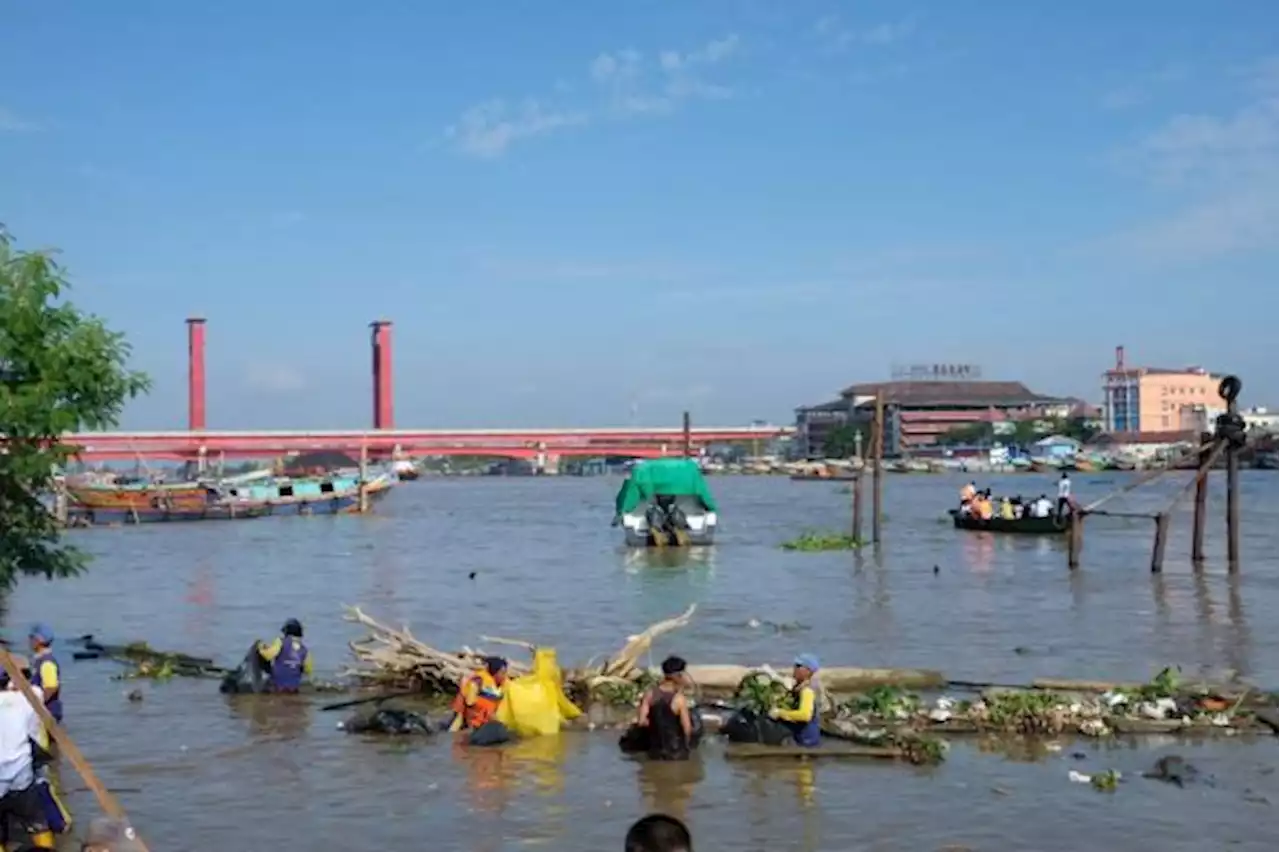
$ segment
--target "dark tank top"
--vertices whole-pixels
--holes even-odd
[[[689,758],[690,754],[689,744],[682,727],[680,716],[672,707],[672,703],[677,693],[655,688],[651,701],[649,714],[650,738],[649,755],[651,759],[662,760],[684,760]]]

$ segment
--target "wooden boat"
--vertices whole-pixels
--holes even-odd
[[[1060,521],[1054,513],[1047,517],[1027,517],[1011,520],[994,517],[988,520],[968,515],[961,515],[958,509],[948,510],[956,529],[1012,534],[1043,535],[1060,535],[1069,531],[1072,523],[1071,515]]]
[[[149,510],[167,507],[174,509],[183,508],[199,509],[207,504],[207,485],[196,482],[164,483],[136,482],[138,483],[68,484],[67,493],[74,502],[87,509],[122,510]]]
[[[1070,466],[1070,469],[1079,472],[1094,472],[1099,469],[1092,459],[1084,456],[1076,456]]]
[[[317,515],[355,512],[359,510],[360,484],[359,473],[310,478],[277,478],[264,483],[252,483],[225,488],[223,492],[229,502],[243,509],[252,509],[267,515]],[[395,474],[390,471],[384,471],[365,482],[365,494],[372,501],[386,494],[397,481]]]
[[[268,507],[231,501],[219,497],[199,507],[191,505],[175,506],[160,506],[93,508],[81,507],[75,510],[75,515],[89,525],[112,524],[127,524],[219,520],[245,520],[264,517],[270,514]]]

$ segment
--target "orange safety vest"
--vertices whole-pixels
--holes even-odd
[[[451,708],[453,712],[461,716],[464,729],[476,729],[492,719],[502,699],[502,690],[487,670],[478,670],[462,684]],[[472,702],[468,704],[466,693],[468,684],[473,684],[476,688],[476,694]]]

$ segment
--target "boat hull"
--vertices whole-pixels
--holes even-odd
[[[208,487],[198,484],[184,483],[169,485],[137,487],[129,486],[110,487],[96,486],[68,486],[67,493],[74,502],[88,509],[154,510],[167,506],[173,509],[193,510],[203,507],[208,501]]]
[[[1070,530],[1072,523],[1070,515],[1061,521],[1054,514],[1044,518],[1030,517],[1011,520],[996,518],[986,520],[961,514],[955,509],[949,511],[956,529],[1007,534],[1036,535],[1063,535]]]
[[[660,533],[655,536],[644,513],[636,512],[622,516],[625,544],[632,548],[663,547],[667,548],[680,547],[704,547],[714,544],[715,534],[718,520],[715,512],[701,512],[685,510],[685,516],[688,523],[688,529],[682,531],[681,541],[669,534]]]
[[[264,517],[270,514],[266,507],[225,503],[215,503],[196,508],[117,507],[103,508],[78,507],[73,514],[90,525],[99,525],[226,520],[246,520]]]

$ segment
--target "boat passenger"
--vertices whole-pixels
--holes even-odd
[[[1057,488],[1057,513],[1060,520],[1071,507],[1071,481],[1068,472],[1064,471],[1061,475]]]
[[[1031,516],[1037,518],[1043,518],[1048,517],[1052,510],[1053,504],[1048,499],[1046,495],[1042,494],[1031,504]]]
[[[795,659],[793,669],[795,684],[789,696],[790,708],[770,710],[770,717],[782,722],[790,729],[797,744],[803,747],[817,747],[820,743],[820,710],[814,677],[820,669],[818,657],[811,654],[802,654]]]
[[[978,518],[989,521],[993,515],[993,507],[989,491],[979,494],[974,501],[974,512]]]
[[[661,665],[663,676],[662,681],[644,695],[638,710],[637,726],[649,729],[649,758],[657,760],[685,760],[689,758],[694,729],[689,705],[683,691],[688,682],[686,661],[678,656],[669,656]]]
[[[1016,495],[1013,499],[1013,503],[1014,519],[1020,519],[1025,516],[1027,507],[1021,495]]]
[[[1010,498],[1006,497],[1001,500],[1000,507],[1000,516],[1002,520],[1015,520],[1014,506]]]
[[[506,660],[500,657],[486,657],[482,668],[475,670],[462,684],[451,708],[454,715],[447,729],[452,732],[476,730],[492,720],[503,698],[503,686],[506,682],[508,665]]]
[[[973,499],[977,493],[976,482],[971,481],[960,489],[960,504],[963,506]]]
[[[56,849],[54,835],[47,821],[36,783],[35,740],[43,725],[35,710],[6,672],[0,670],[0,681],[3,685],[0,695],[0,848],[9,848],[11,825],[16,824],[28,832],[31,846],[38,849]],[[13,661],[25,674],[30,664],[14,654]],[[32,687],[43,701],[44,696],[38,687]]]
[[[297,619],[291,618],[282,626],[282,635],[268,644],[259,643],[258,650],[259,655],[270,667],[270,692],[290,694],[298,693],[303,677],[312,674],[312,661],[307,646],[302,642],[303,627]]]
[[[33,670],[31,684],[40,688],[44,697],[46,707],[55,720],[59,722],[63,721],[63,708],[61,697],[60,667],[52,652],[51,647],[54,641],[54,633],[48,625],[36,622],[29,630],[29,643],[32,653]]]

